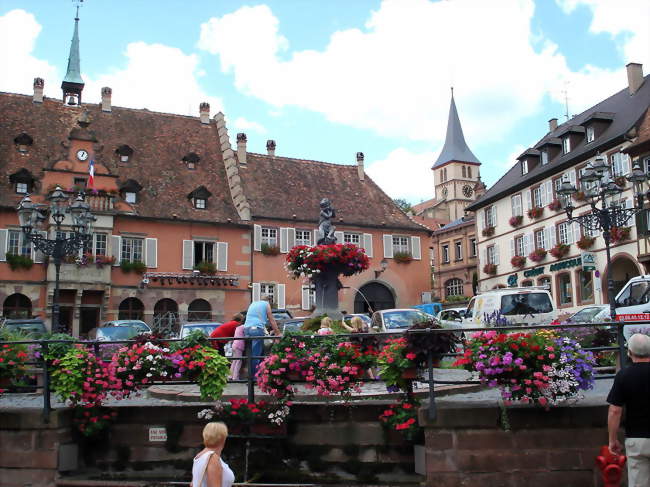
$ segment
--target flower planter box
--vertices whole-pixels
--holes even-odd
[[[517,227],[521,225],[523,221],[523,216],[519,215],[518,216],[514,216],[509,219],[509,224],[513,227]]]
[[[580,249],[585,250],[591,248],[595,242],[595,238],[593,237],[583,237],[579,240],[578,240],[576,244]]]
[[[534,207],[529,210],[528,211],[528,217],[532,219],[536,219],[540,218],[543,214],[544,212],[544,208],[542,207]]]
[[[255,423],[250,426],[250,432],[252,435],[269,436],[287,436],[287,427],[286,422],[280,425],[265,423]]]
[[[494,264],[486,264],[483,268],[483,272],[487,274],[492,275],[496,274],[497,270],[497,266]]]
[[[482,235],[486,237],[490,237],[494,235],[495,231],[495,227],[491,226],[489,227],[487,227],[482,230]]]

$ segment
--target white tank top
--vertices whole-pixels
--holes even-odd
[[[192,472],[192,487],[207,487],[207,474],[204,474],[207,468],[208,461],[214,452],[212,451],[208,451],[194,458]],[[235,478],[234,474],[227,464],[220,458],[222,469],[222,480],[221,487],[231,487],[234,482]],[[203,480],[200,486],[198,483],[203,475]]]

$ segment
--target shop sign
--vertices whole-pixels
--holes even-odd
[[[596,271],[596,254],[592,252],[582,252],[581,255],[582,263],[582,267],[584,271]]]
[[[542,267],[538,267],[524,271],[523,275],[527,278],[536,276],[540,275],[544,273],[544,266],[540,266]]]
[[[517,285],[518,278],[517,274],[513,274],[513,275],[508,276],[507,281],[507,285],[510,287],[516,287]]]
[[[561,262],[555,263],[550,265],[549,270],[552,272],[554,272],[582,265],[582,261],[580,257],[575,258]]]
[[[149,442],[167,442],[167,433],[165,427],[149,427]]]
[[[640,313],[638,314],[624,314],[616,316],[616,321],[624,322],[635,321],[650,321],[650,313]]]

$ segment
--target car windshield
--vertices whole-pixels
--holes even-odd
[[[291,319],[292,317],[289,312],[285,311],[273,311],[272,313],[273,317],[277,320],[282,320]]]
[[[586,308],[581,310],[570,317],[570,321],[575,322],[581,322],[585,323],[592,322],[597,315],[603,311],[603,309],[598,307],[592,307]]]
[[[122,326],[117,326],[115,327],[105,327],[98,329],[97,334],[98,339],[102,338],[111,341],[126,340],[130,339],[139,334],[141,330],[134,327]]]
[[[45,327],[43,323],[39,321],[34,322],[8,323],[5,325],[7,329],[9,329],[27,333],[46,333]]]
[[[383,313],[383,318],[386,329],[401,329],[408,328],[415,323],[429,320],[431,317],[421,312],[414,310],[413,311],[407,310],[402,311],[392,311]]]
[[[505,295],[501,297],[501,314],[506,316],[513,315],[532,315],[542,313],[549,313],[553,311],[552,304],[547,293],[520,293],[516,294]]]
[[[198,330],[202,332],[206,336],[211,334],[218,326],[215,324],[202,324],[198,325],[184,325],[182,331],[181,338],[185,338],[191,333]]]

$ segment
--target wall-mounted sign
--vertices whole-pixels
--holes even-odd
[[[517,285],[518,278],[517,274],[513,274],[513,275],[508,276],[507,281],[507,285],[510,287],[516,287]]]
[[[582,267],[584,271],[596,271],[596,254],[592,252],[582,252],[581,255],[582,263]]]
[[[167,433],[165,427],[149,427],[149,442],[167,442]]]
[[[571,259],[564,261],[556,263],[550,265],[549,269],[551,272],[555,272],[561,270],[582,265],[582,261],[580,257],[576,257],[578,258]]]
[[[538,267],[524,271],[523,275],[527,278],[536,276],[540,275],[544,273],[544,266],[540,267]]]

